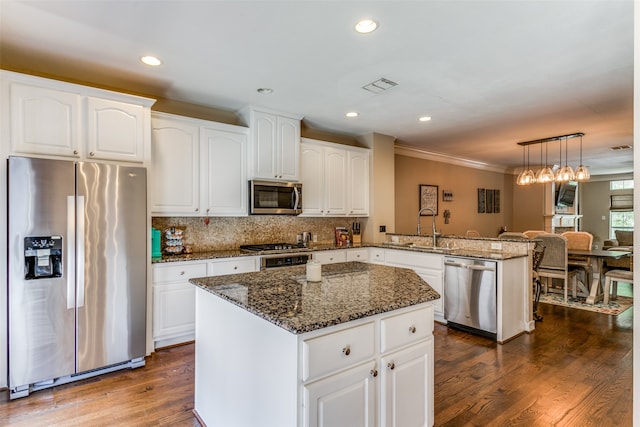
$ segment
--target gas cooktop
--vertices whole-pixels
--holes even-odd
[[[241,245],[240,248],[242,251],[251,252],[265,252],[274,251],[291,250],[306,249],[303,243],[298,243],[294,244],[288,243],[267,243],[264,244]]]

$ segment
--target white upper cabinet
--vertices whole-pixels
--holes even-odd
[[[347,150],[348,177],[347,186],[348,214],[352,216],[369,216],[370,199],[369,195],[370,187],[369,179],[370,175],[370,162],[369,158],[370,154],[368,149],[359,149],[354,147]]]
[[[11,154],[28,154],[93,160],[144,163],[148,160],[150,133],[150,108],[154,101],[150,99],[21,74],[2,71],[2,90],[10,96],[8,120]]]
[[[248,203],[247,164],[248,129],[241,127],[161,113],[154,113],[152,121],[152,171],[153,180],[149,183],[152,190],[152,213],[167,216],[246,216]]]
[[[81,96],[73,93],[20,84],[14,82],[10,85],[11,113],[11,151],[15,153],[40,154],[74,157],[79,157],[82,130],[81,123]]]
[[[140,105],[135,105],[122,102],[92,97],[87,97],[87,117],[88,133],[87,146],[88,152],[87,157],[91,159],[112,160],[138,162],[144,162],[144,144],[140,143],[144,140],[148,120],[145,116],[145,109]]]
[[[205,181],[202,186],[202,204],[205,210],[205,215],[214,216],[240,216],[247,215],[248,195],[248,189],[246,169],[247,149],[247,134],[243,132],[222,130],[210,128],[201,128],[201,146],[202,150],[201,163],[202,177]]]
[[[289,181],[299,181],[300,145],[300,123],[301,117],[253,107],[240,111],[240,116],[250,128],[249,169],[249,178],[254,179],[263,179]]]
[[[183,215],[197,215],[200,207],[199,201],[200,193],[199,185],[200,175],[200,149],[199,126],[188,120],[182,120],[176,116],[171,116],[154,113],[152,121],[151,178],[149,184],[151,190],[152,212],[159,213],[171,213]]]
[[[302,138],[301,149],[301,181],[303,185],[303,216],[369,216],[369,149],[354,147]]]

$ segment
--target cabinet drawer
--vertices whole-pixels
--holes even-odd
[[[399,250],[385,250],[385,261],[388,265],[401,266],[405,266],[415,268],[419,268],[442,269],[442,255],[436,254],[419,253],[415,252]]]
[[[208,272],[208,276],[214,276],[252,272],[257,271],[256,266],[256,258],[253,257],[249,258],[237,258],[221,261],[213,261],[209,263]]]
[[[369,262],[371,263],[384,264],[385,260],[385,251],[384,249],[376,248],[370,248],[369,251]]]
[[[346,258],[347,261],[356,261],[367,262],[368,260],[368,250],[366,249],[352,249],[347,251]]]
[[[173,282],[182,281],[186,281],[191,278],[199,277],[203,277],[207,275],[207,270],[206,263],[188,264],[184,264],[180,263],[179,265],[153,265],[153,283]]]
[[[397,315],[385,318],[381,320],[381,352],[386,352],[424,339],[432,335],[433,331],[433,308],[430,306]]]
[[[313,259],[318,262],[322,264],[328,264],[335,263],[346,262],[347,259],[346,250],[327,250],[329,251],[315,252],[313,254]]]
[[[302,354],[303,360],[303,381],[320,377],[367,360],[374,357],[375,326],[373,322],[304,341]]]

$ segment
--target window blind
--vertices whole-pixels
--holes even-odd
[[[610,195],[610,210],[618,210],[618,211],[622,210],[626,211],[633,210],[633,194],[626,194],[622,195]]]

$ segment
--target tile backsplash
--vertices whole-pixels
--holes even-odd
[[[363,232],[366,226],[367,218],[313,218],[290,216],[256,215],[244,217],[210,217],[208,226],[204,217],[152,217],[152,227],[161,230],[164,240],[164,230],[171,227],[176,227],[184,230],[184,243],[192,246],[195,253],[216,250],[233,250],[244,244],[253,244],[281,242],[286,243],[295,243],[298,234],[304,231],[312,232],[313,237],[317,236],[317,243],[330,244],[334,242],[334,227],[350,226],[355,221],[359,221]]]

